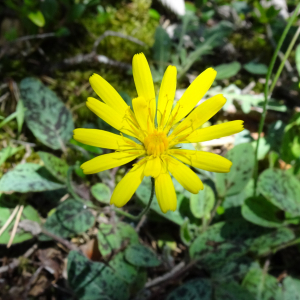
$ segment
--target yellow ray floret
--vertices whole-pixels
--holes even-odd
[[[140,159],[116,186],[111,198],[111,204],[121,207],[129,201],[145,176],[155,177],[155,190],[158,202],[162,211],[175,210],[177,205],[176,194],[170,173],[188,191],[195,194],[199,193],[203,188],[203,184],[197,175],[191,170],[189,166],[213,172],[228,173],[232,164],[228,159],[212,153],[201,151],[180,149],[180,143],[201,142],[234,134],[243,130],[243,121],[234,121],[205,128],[199,128],[220,110],[226,101],[222,94],[216,95],[206,100],[195,108],[198,103],[205,95],[216,77],[216,71],[210,68],[201,73],[188,88],[172,110],[176,87],[177,67],[169,66],[164,75],[158,97],[157,112],[154,86],[149,65],[143,53],[133,56],[133,75],[138,97],[132,100],[132,109],[128,106],[114,88],[105,80],[95,73],[90,79],[91,86],[102,101],[89,97],[87,103],[88,108],[107,123],[119,131],[135,138],[135,140],[126,137],[101,130],[93,129],[74,129],[74,139],[88,145],[115,150],[117,151],[93,158],[80,166],[85,174],[92,174],[123,165],[135,160]]]

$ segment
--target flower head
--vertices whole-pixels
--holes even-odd
[[[95,74],[90,77],[90,84],[102,101],[89,97],[87,103],[89,109],[106,122],[121,132],[120,135],[97,129],[74,129],[74,139],[82,143],[98,147],[116,150],[112,153],[99,156],[88,161],[81,165],[84,173],[89,174],[96,173],[128,163],[136,159],[140,159],[117,185],[112,195],[110,202],[118,207],[124,206],[130,199],[142,181],[144,176],[152,176],[155,180],[155,189],[158,202],[162,211],[175,210],[177,203],[176,195],[170,174],[186,189],[192,193],[197,193],[203,189],[203,184],[199,178],[187,165],[213,172],[229,173],[232,163],[224,157],[212,153],[201,151],[181,149],[178,144],[201,142],[233,134],[243,130],[243,121],[233,121],[205,128],[199,128],[220,110],[227,100],[220,94],[211,97],[194,109],[195,105],[201,100],[212,84],[216,76],[216,70],[209,68],[200,74],[187,89],[173,109],[173,101],[175,96],[177,71],[175,66],[169,66],[164,75],[156,104],[155,91],[149,65],[143,53],[134,55],[133,62],[133,75],[138,97],[132,100],[132,110],[125,102],[112,86],[100,76]],[[122,133],[134,137],[138,142],[123,136]]]

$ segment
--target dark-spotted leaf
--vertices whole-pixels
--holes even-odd
[[[132,244],[138,244],[138,236],[136,232],[133,227],[126,223],[120,222],[116,224],[109,224],[101,223],[99,227],[98,236],[98,243],[99,249],[102,255],[106,256],[111,254],[113,250],[119,250],[125,243]]]
[[[91,192],[94,197],[100,202],[107,204],[109,204],[111,195],[111,192],[108,186],[103,183],[97,183],[91,187]]]
[[[109,262],[109,266],[114,270],[115,270],[116,274],[121,278],[127,283],[129,284],[133,283],[136,279],[138,272],[136,267],[126,261],[124,256],[124,252],[120,252],[112,258]]]
[[[26,205],[23,210],[20,221],[27,220],[28,220],[40,223],[40,218],[38,213],[32,206],[28,205]],[[20,243],[33,238],[32,234],[28,232],[23,230],[22,228],[18,228],[18,229],[14,238],[13,243],[13,244]],[[13,209],[9,208],[4,205],[0,204],[0,228],[3,228],[2,227],[11,215],[13,210]],[[10,239],[10,235],[13,228],[14,223],[14,219],[2,234],[1,233],[0,240],[0,244],[7,244]]]
[[[68,199],[59,205],[54,213],[49,216],[44,224],[44,228],[48,231],[58,236],[63,237],[68,237],[73,235],[82,233],[92,227],[95,221],[94,215],[80,202],[72,199]],[[42,240],[47,240],[52,239],[47,236],[42,235],[40,238]]]
[[[228,283],[224,283],[216,286],[215,289],[215,300],[257,300],[249,291],[238,284],[239,283],[234,282],[230,282]]]
[[[178,287],[167,296],[166,300],[211,300],[212,298],[212,286],[211,282],[207,279],[202,278],[198,278],[189,281],[182,285]]]
[[[258,183],[258,191],[267,199],[276,206],[281,209],[289,213],[293,216],[300,216],[300,184],[299,180],[291,174],[283,170],[275,169],[267,169],[259,176]]]
[[[65,143],[70,140],[74,126],[71,114],[54,92],[52,91],[41,82],[34,78],[24,78],[20,84],[20,93],[26,109],[25,114],[25,120],[27,125],[37,139],[39,139],[42,143],[55,150],[64,148]]]
[[[264,270],[255,268],[250,270],[246,275],[241,285],[253,295],[254,299],[261,300],[283,300],[282,294],[282,290],[280,288],[276,278],[270,275],[266,272]]]
[[[46,191],[59,189],[64,187],[64,185],[54,182],[55,178],[43,167],[37,164],[30,163],[18,164],[13,170],[6,173],[0,180],[0,191],[5,192],[19,192],[21,193]]]
[[[116,273],[112,268],[102,263],[90,261],[90,260],[76,251],[71,251],[68,256],[67,270],[68,278],[68,282],[71,288],[77,296],[79,300],[127,300],[129,297],[129,287]]]
[[[254,167],[254,152],[253,148],[250,144],[246,143],[244,144],[240,144],[229,150],[225,156],[228,159],[232,162],[232,166],[229,173],[216,173],[216,179],[217,179],[216,183],[218,194],[221,196],[228,196],[236,194],[242,191],[249,181],[251,179]]]
[[[152,250],[147,247],[140,244],[134,244],[126,248],[125,253],[125,257],[128,262],[135,266],[140,267],[154,267],[160,265],[160,261]]]
[[[283,284],[283,300],[300,300],[300,280],[292,277],[290,276],[288,276],[284,279]]]
[[[193,215],[197,218],[201,218],[206,217],[204,218],[209,219],[210,215],[210,211],[211,211],[214,205],[215,201],[215,196],[213,191],[211,187],[206,184],[204,184],[204,190],[199,192],[198,194],[191,194],[190,199],[190,208]]]
[[[274,205],[261,196],[257,197],[251,197],[245,200],[244,204],[242,206],[242,214],[245,219],[255,224],[265,227],[278,227],[282,226],[283,222],[279,217],[280,210]]]
[[[63,160],[57,157],[52,154],[45,152],[39,151],[38,153],[43,162],[46,169],[56,178],[60,181],[65,182],[67,177],[68,166],[67,163]]]

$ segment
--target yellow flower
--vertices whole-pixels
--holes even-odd
[[[182,149],[177,145],[184,143],[195,143],[215,139],[243,131],[243,121],[235,121],[200,129],[199,128],[222,108],[226,100],[220,93],[208,99],[193,110],[196,104],[201,100],[212,84],[216,76],[216,71],[210,68],[201,73],[191,84],[172,110],[176,87],[177,67],[169,66],[164,75],[158,97],[158,104],[156,104],[155,92],[151,72],[145,56],[141,53],[133,56],[133,75],[138,97],[132,100],[133,111],[111,85],[100,76],[95,74],[90,77],[90,84],[102,101],[89,97],[87,103],[89,109],[106,122],[121,132],[135,138],[137,142],[123,136],[96,129],[74,129],[74,139],[82,143],[98,147],[116,150],[112,153],[99,156],[80,165],[86,175],[99,172],[126,164],[136,159],[141,158],[117,185],[112,195],[110,202],[118,207],[124,206],[131,198],[142,181],[144,176],[152,176],[155,180],[155,191],[161,210],[165,213],[169,210],[176,211],[177,201],[175,191],[170,174],[188,191],[195,194],[203,189],[203,184],[199,178],[186,164],[194,167],[213,172],[225,173],[230,171],[232,163],[224,157],[208,152]]]

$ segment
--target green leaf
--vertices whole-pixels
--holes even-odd
[[[25,120],[29,128],[33,133],[41,142],[55,150],[64,148],[65,143],[70,140],[74,126],[71,113],[67,109],[55,93],[48,88],[35,78],[24,78],[20,84],[20,92],[26,109],[25,114]]]
[[[156,29],[155,36],[155,41],[153,47],[153,57],[155,61],[159,64],[159,68],[161,72],[165,69],[166,66],[170,56],[171,42],[171,40],[165,29],[160,26],[159,25]]]
[[[149,16],[154,19],[157,20],[161,19],[160,18],[160,15],[158,11],[152,8],[151,7],[148,11]]]
[[[99,249],[102,255],[106,256],[111,254],[113,250],[119,250],[122,246],[125,241],[128,240],[129,244],[138,244],[138,236],[136,232],[133,227],[126,223],[120,222],[115,225],[102,223],[101,223],[99,227],[98,236],[98,243]]]
[[[151,249],[140,244],[133,244],[126,248],[125,253],[125,257],[128,262],[135,266],[140,267],[155,267],[160,265],[161,263],[154,252]]]
[[[28,18],[36,25],[39,27],[44,27],[45,23],[45,19],[41,11],[37,10],[39,11],[31,12],[28,14]]]
[[[0,150],[0,166],[10,157],[17,153],[19,151],[23,149],[25,147],[21,146],[17,147],[8,146],[5,148]]]
[[[245,70],[252,74],[263,75],[267,74],[268,68],[265,64],[256,63],[252,62],[249,62],[243,66]]]
[[[28,205],[26,205],[23,210],[20,221],[27,220],[28,220],[40,223],[40,218],[38,213],[32,206]],[[20,243],[33,238],[32,234],[20,228],[19,227],[14,238],[13,243],[14,244]],[[5,205],[0,204],[0,229],[4,225],[12,213],[12,209],[9,208],[4,206]],[[10,224],[6,229],[1,235],[0,238],[0,244],[6,244],[9,242],[12,229],[15,222],[15,217]]]
[[[18,192],[22,193],[31,192],[35,192],[53,190],[62,188],[64,185],[51,181],[53,179],[51,175],[45,168],[37,164],[30,163],[26,163],[17,165],[14,169],[4,174],[0,180],[0,191],[5,192]]]
[[[299,158],[300,156],[300,113],[296,113],[291,119],[288,124],[285,128],[282,142],[282,146],[281,150],[282,158],[285,162],[289,163]]]
[[[151,209],[153,210],[161,216],[179,225],[181,225],[184,221],[183,217],[179,214],[178,208],[175,212],[169,211],[164,214],[161,210],[157,201],[157,199],[155,195],[151,205]],[[141,201],[145,205],[149,204],[148,203],[151,192],[151,181],[150,177],[144,177],[143,181],[136,191],[136,194]]]
[[[109,204],[110,202],[111,192],[108,186],[103,183],[97,183],[91,187],[91,192],[94,197],[100,202],[105,204]]]
[[[194,237],[190,229],[190,221],[187,217],[186,219],[182,225],[180,227],[180,237],[182,241],[185,245],[189,246]]]
[[[261,300],[282,300],[282,292],[279,286],[276,278],[268,274],[262,270],[255,268],[257,269],[252,269],[247,273],[241,285],[245,288],[253,295],[254,299]]]
[[[238,258],[249,252],[253,252],[259,255],[267,253],[280,245],[283,245],[289,242],[295,238],[293,231],[287,228],[270,229],[261,227],[253,224],[242,219],[229,220],[231,221],[217,223],[211,226],[203,233],[196,238],[190,247],[189,251],[191,258],[198,259],[201,265],[209,269],[214,269]]]
[[[298,45],[295,52],[295,57],[296,67],[299,75],[300,77],[300,45]]]
[[[68,199],[60,204],[57,208],[55,212],[48,217],[43,227],[48,231],[58,236],[66,238],[73,235],[82,233],[86,231],[94,225],[95,219],[94,215],[80,202],[72,199]],[[39,240],[50,240],[49,236],[41,235]]]
[[[76,251],[71,251],[68,256],[67,270],[68,278],[68,282],[70,286],[80,300],[127,300],[129,297],[129,286],[117,275],[113,269],[100,262],[93,262]]]
[[[245,219],[255,224],[265,227],[279,227],[283,225],[283,221],[278,218],[278,215],[281,211],[274,205],[261,196],[258,197],[253,197],[246,199],[242,207],[242,214]]]
[[[46,169],[56,178],[60,181],[65,182],[66,182],[68,167],[67,163],[61,159],[49,153],[40,151],[38,152],[37,152],[44,163]]]
[[[201,218],[205,217],[207,219],[211,218],[210,217],[210,212],[214,206],[215,200],[215,196],[213,191],[211,187],[206,184],[204,184],[204,190],[202,190],[197,194],[191,194],[190,199],[190,208],[193,215],[197,218]]]
[[[289,213],[293,216],[300,216],[300,197],[299,199],[300,191],[300,183],[295,176],[286,172],[282,170],[276,169],[267,169],[259,176],[258,181],[258,191],[268,200],[276,206],[281,209]]]
[[[251,294],[251,293],[237,283],[235,282],[227,282],[216,286],[215,291],[215,300],[256,300]]]
[[[138,273],[137,269],[131,264],[130,264],[125,260],[124,253],[121,252],[116,255],[109,261],[109,265],[116,273],[122,280],[129,284],[134,283],[134,281],[138,278],[136,278]]]
[[[241,68],[241,64],[238,62],[237,61],[230,63],[226,64],[222,64],[215,67],[214,68],[217,72],[216,80],[221,80],[230,78],[234,76],[239,72]]]
[[[18,132],[20,135],[20,131],[21,132],[24,121],[25,114],[25,110],[24,106],[23,101],[19,100],[17,104],[16,111],[16,116],[18,128]]]
[[[284,279],[283,284],[283,300],[300,300],[300,280],[289,276],[288,276]]]
[[[216,173],[216,184],[218,193],[221,197],[233,195],[238,193],[242,191],[249,181],[251,179],[254,167],[254,151],[252,145],[248,144],[240,144],[229,150],[225,156],[228,159],[232,162],[232,166],[229,173]]]
[[[211,300],[212,298],[212,286],[211,282],[207,279],[202,278],[198,278],[189,281],[186,283],[178,287],[167,296],[166,300]]]

